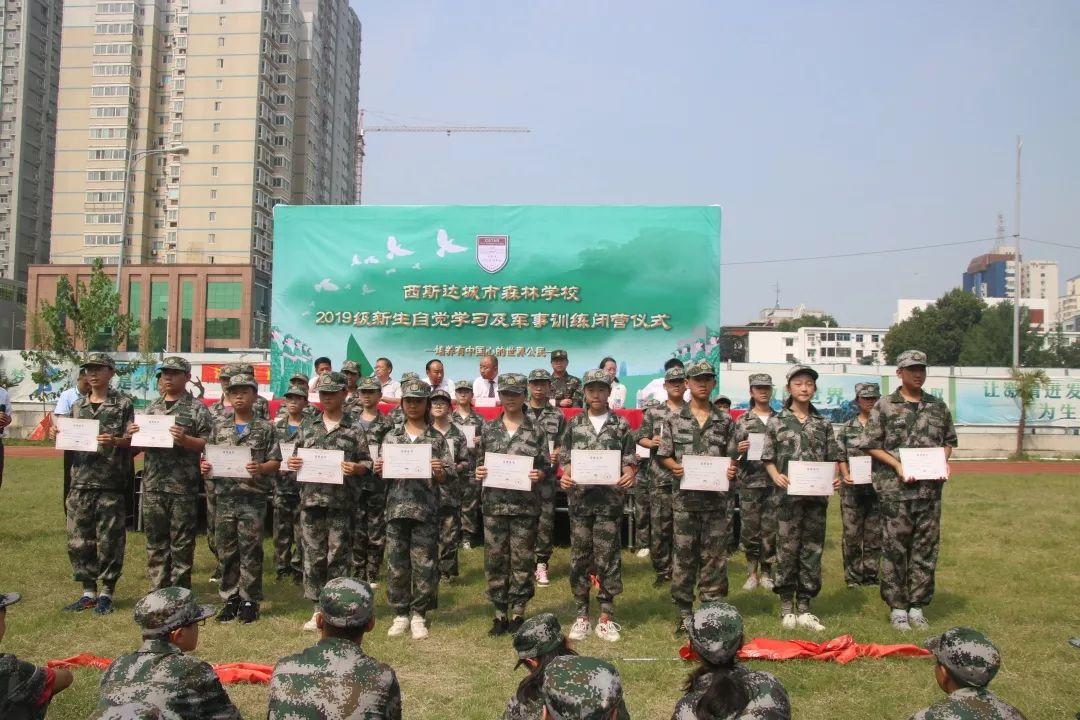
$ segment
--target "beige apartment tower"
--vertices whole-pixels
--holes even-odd
[[[261,345],[269,327],[271,265],[273,250],[273,207],[279,203],[347,203],[349,194],[334,196],[333,163],[353,160],[345,145],[328,157],[308,158],[307,118],[320,119],[316,132],[326,144],[336,123],[354,122],[359,65],[359,22],[345,0],[318,2],[309,10],[298,0],[164,0],[136,2],[94,2],[71,0],[65,4],[60,80],[51,260],[61,264],[89,263],[100,257],[105,264],[251,265],[251,343]],[[325,46],[328,32],[332,48],[350,43],[356,50],[347,69],[338,65],[341,53],[320,61],[314,72],[301,58],[307,44]],[[331,91],[323,80],[328,64],[336,76],[352,81],[352,109],[340,117]],[[125,301],[131,288],[122,288]]]

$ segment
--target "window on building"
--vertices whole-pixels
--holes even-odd
[[[191,352],[194,296],[194,282],[185,280],[182,284],[181,295],[180,351],[183,352]]]
[[[217,42],[217,46],[220,47],[225,47],[225,37],[218,37]]]
[[[129,280],[128,309],[128,315],[137,320],[141,318],[142,282],[137,280]],[[128,350],[133,351],[139,349],[139,332],[135,331],[129,335],[127,342]]]
[[[220,147],[222,147],[218,144],[213,144],[212,147],[212,154],[219,154],[220,152]]]
[[[240,310],[242,303],[242,286],[240,282],[211,281],[207,283],[207,299],[206,306],[207,310]]]
[[[205,331],[204,333],[206,340],[240,340],[240,322],[239,318],[207,318],[205,322]]]
[[[219,122],[214,122],[212,125],[212,132],[215,133],[219,133],[221,129],[221,123]]]
[[[875,334],[871,336],[871,339],[873,343],[878,343],[879,341],[879,335]]]
[[[789,347],[793,347],[794,343],[794,339],[792,338],[785,338],[785,346]]]
[[[861,334],[856,334],[855,338],[856,342],[862,343],[863,341],[863,337],[865,337]]]
[[[207,236],[207,240],[208,244],[214,244],[216,241],[216,233],[209,233]]]
[[[209,211],[208,214],[208,219],[211,223],[216,221],[216,212],[214,211]]]
[[[219,173],[219,167],[217,166],[212,166],[211,169],[211,175],[214,177],[218,177]]]
[[[215,101],[213,107],[214,111],[220,111],[222,105],[221,101]]]
[[[217,190],[216,189],[212,189],[208,192],[210,192],[210,199],[212,200],[216,200],[218,196]]]
[[[153,351],[161,351],[165,349],[168,320],[169,285],[168,281],[152,281],[150,289],[150,346]]]

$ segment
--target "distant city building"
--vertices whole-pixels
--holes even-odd
[[[760,311],[759,316],[759,322],[770,325],[774,325],[786,320],[796,320],[806,316],[824,316],[826,313],[822,310],[809,309],[804,305],[799,305],[791,308],[775,307],[765,308]]]
[[[1080,331],[1080,275],[1066,280],[1065,289],[1065,294],[1058,299],[1058,320],[1062,329],[1067,332],[1072,331]]]
[[[748,334],[747,363],[819,363],[880,364],[884,362],[882,347],[887,328],[844,327],[805,327],[793,332],[782,332],[763,330],[751,330]]]
[[[1047,301],[1044,320],[1044,324],[1048,327],[1054,327],[1057,323],[1057,307],[1059,296],[1059,269],[1056,261],[1038,260],[1022,262],[1021,277],[1021,298],[1039,299]]]
[[[1017,256],[1015,247],[999,246],[990,253],[984,254],[972,259],[963,275],[963,290],[983,298],[1016,298],[1016,276]]]

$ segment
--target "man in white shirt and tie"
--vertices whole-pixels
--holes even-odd
[[[481,358],[479,365],[480,375],[473,383],[474,401],[474,406],[480,406],[488,399],[492,400],[486,404],[490,406],[498,403],[496,380],[499,370],[498,359],[492,355],[486,355]]]
[[[376,360],[374,368],[374,375],[380,382],[382,386],[382,402],[393,405],[400,405],[401,401],[400,394],[400,383],[392,378],[391,374],[393,369],[392,362],[387,358],[381,357]]]

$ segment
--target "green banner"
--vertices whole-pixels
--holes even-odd
[[[280,396],[288,376],[295,371],[311,372],[313,358],[326,354],[337,368],[344,359],[356,359],[368,370],[381,355],[392,359],[395,378],[408,369],[422,374],[428,359],[442,359],[448,379],[474,379],[481,355],[492,354],[500,358],[500,370],[525,372],[536,367],[550,368],[548,356],[553,349],[566,348],[574,375],[596,366],[606,354],[619,360],[619,375],[631,393],[658,373],[668,357],[718,359],[718,333],[709,330],[720,325],[720,207],[553,206],[277,206],[275,226],[271,353],[272,389]]]

